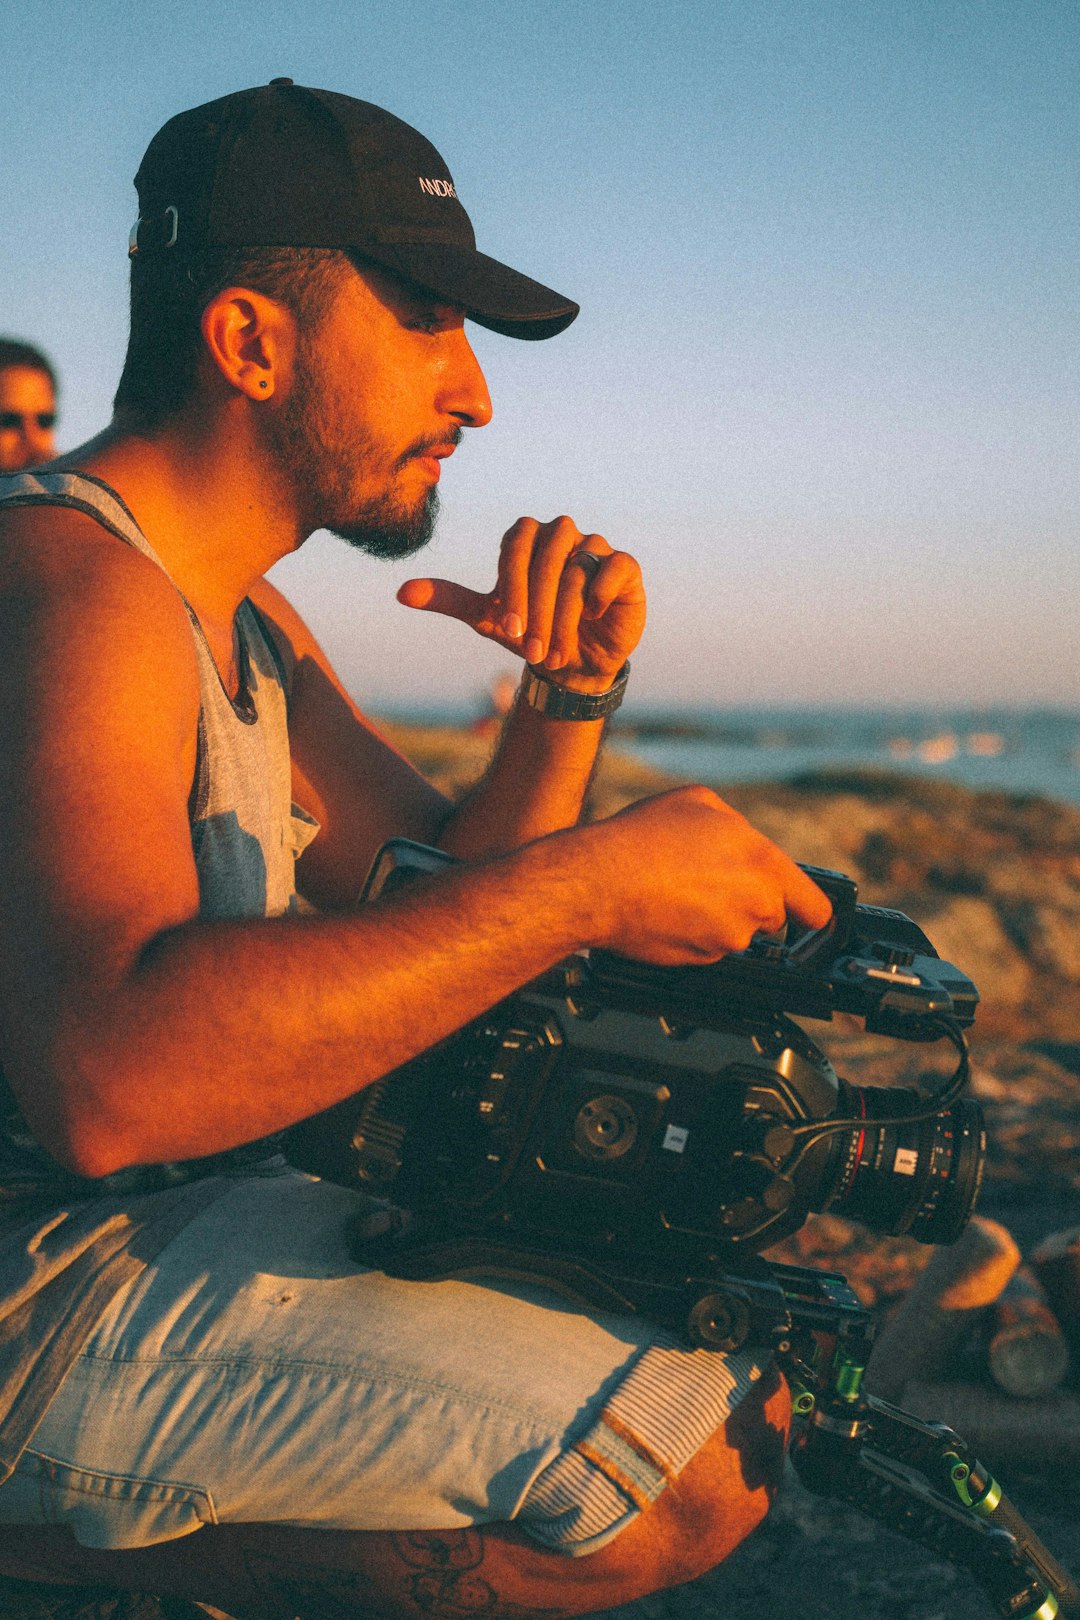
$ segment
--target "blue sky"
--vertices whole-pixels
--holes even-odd
[[[484,248],[580,300],[584,313],[563,337],[535,346],[475,333],[496,405],[492,426],[469,437],[445,472],[441,531],[422,566],[372,563],[321,535],[276,571],[363,702],[470,699],[508,659],[456,626],[396,606],[393,590],[408,573],[438,572],[486,589],[499,534],[520,513],[570,515],[640,556],[650,590],[650,627],[635,664],[635,699],[647,703],[1042,702],[1080,706],[1080,487],[1077,283],[1080,260],[1080,10],[1072,0],[673,0],[664,8],[641,0],[352,0],[181,0],[163,9],[95,0],[24,0],[6,20],[1,328],[43,343],[64,374],[62,444],[73,445],[105,422],[125,340],[126,238],[134,211],[133,175],[151,134],[174,111],[279,74],[379,102],[421,128],[445,155]]]

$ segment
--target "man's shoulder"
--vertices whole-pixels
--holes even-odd
[[[12,480],[0,480],[0,539],[5,543],[18,542],[21,550],[25,542],[36,540],[45,544],[52,544],[66,536],[88,538],[95,534],[103,536],[107,533],[100,523],[87,513],[72,505],[40,501],[24,504],[5,504],[3,485]]]
[[[43,591],[72,589],[125,588],[136,596],[148,594],[180,603],[179,596],[158,564],[102,525],[94,516],[76,507],[50,504],[0,505],[0,591],[13,586],[37,584]]]
[[[109,531],[88,514],[73,508],[35,505],[0,509],[0,659],[43,656],[100,659],[108,647],[136,662],[153,646],[157,657],[173,667],[196,668],[190,621],[181,597],[158,564]]]

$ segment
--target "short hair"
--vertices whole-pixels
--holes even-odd
[[[54,393],[58,393],[59,389],[57,376],[54,366],[44,353],[32,344],[12,337],[0,336],[0,371],[16,367],[20,367],[42,373],[48,377]]]
[[[136,426],[154,428],[166,420],[188,401],[194,388],[203,342],[200,327],[202,313],[212,298],[225,287],[242,286],[286,304],[305,326],[316,326],[325,313],[349,263],[343,251],[321,248],[237,248],[205,247],[178,254],[165,249],[132,258],[130,282],[130,335],[124,366],[114,400],[114,410]]]

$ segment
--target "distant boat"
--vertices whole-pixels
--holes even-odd
[[[920,742],[917,750],[919,759],[925,764],[935,764],[947,762],[957,756],[959,745],[956,736],[951,733],[943,733],[937,736]]]
[[[979,731],[968,734],[965,742],[966,750],[969,755],[984,757],[995,757],[1001,755],[1005,748],[1005,739],[1000,733],[989,731]]]

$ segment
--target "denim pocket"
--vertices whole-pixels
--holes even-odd
[[[140,1547],[181,1537],[218,1521],[211,1491],[195,1484],[100,1472],[79,1468],[28,1447],[10,1479],[0,1489],[0,1523],[67,1524],[79,1543],[90,1548],[111,1549]]]

